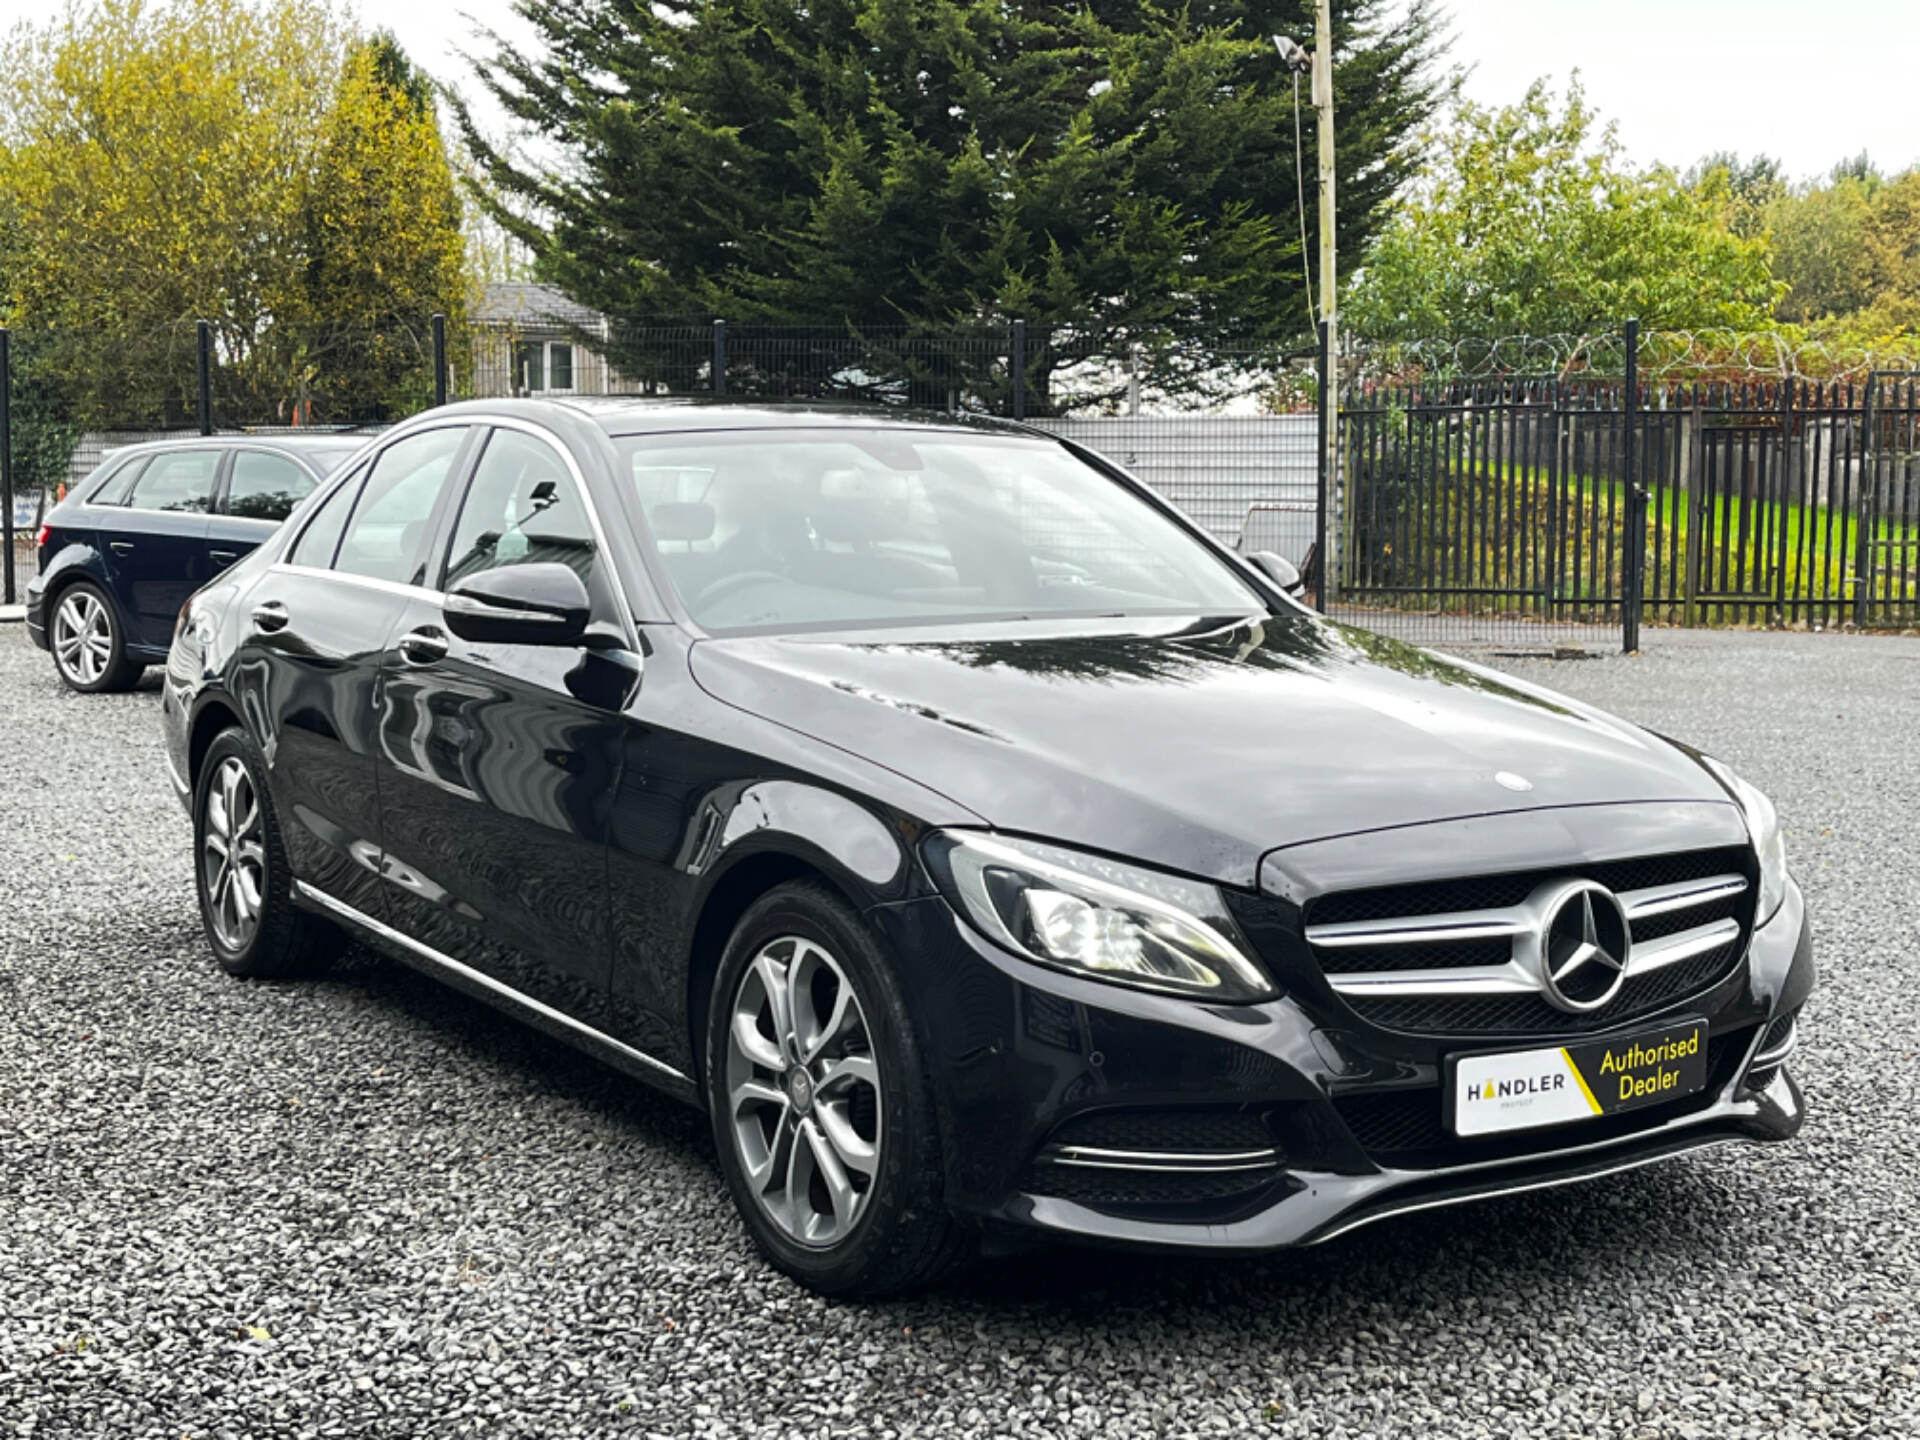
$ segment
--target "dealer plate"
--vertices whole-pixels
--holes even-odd
[[[1453,1057],[1449,1092],[1449,1124],[1456,1135],[1467,1137],[1581,1122],[1679,1098],[1702,1090],[1707,1083],[1706,1022],[1690,1019],[1619,1039],[1558,1047]]]

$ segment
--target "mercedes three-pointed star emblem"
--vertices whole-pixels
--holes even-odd
[[[1596,882],[1583,880],[1572,883],[1547,906],[1540,934],[1541,983],[1547,999],[1557,1007],[1575,1014],[1600,1009],[1615,999],[1626,980],[1631,941],[1626,912],[1612,892]]]

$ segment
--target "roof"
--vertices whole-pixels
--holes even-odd
[[[982,431],[1053,438],[1027,426],[990,417],[925,408],[804,401],[733,400],[694,396],[670,397],[570,396],[562,398],[509,400],[497,399],[462,402],[439,413],[504,414],[537,419],[543,411],[564,410],[583,417],[610,434],[788,428],[893,427]]]
[[[556,328],[597,327],[604,319],[601,313],[571,299],[555,287],[534,283],[489,283],[483,286],[482,297],[474,313],[475,320],[552,326]]]
[[[280,449],[295,453],[305,453],[321,450],[341,451],[354,449],[366,443],[375,430],[358,429],[334,431],[304,429],[296,431],[226,432],[209,435],[185,433],[160,439],[107,444],[104,449],[114,454],[133,449],[193,449],[246,447]]]

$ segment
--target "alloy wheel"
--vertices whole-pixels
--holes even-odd
[[[253,939],[260,922],[266,879],[261,807],[248,769],[238,758],[227,757],[213,776],[205,794],[201,862],[209,920],[218,940],[229,952],[243,952]]]
[[[765,944],[740,978],[729,1019],[726,1079],[729,1132],[748,1187],[761,1211],[791,1240],[812,1248],[831,1248],[846,1239],[860,1220],[875,1183],[883,1132],[878,1070],[866,1017],[846,969],[817,942],[791,934]]]
[[[105,674],[112,658],[111,620],[102,601],[90,591],[81,588],[68,594],[57,608],[53,629],[52,644],[56,661],[69,679],[82,686],[96,685]]]

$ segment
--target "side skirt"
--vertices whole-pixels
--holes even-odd
[[[293,899],[303,907],[337,921],[407,965],[523,1021],[695,1107],[704,1109],[704,1094],[690,1077],[661,1061],[416,940],[297,878],[293,886]]]

